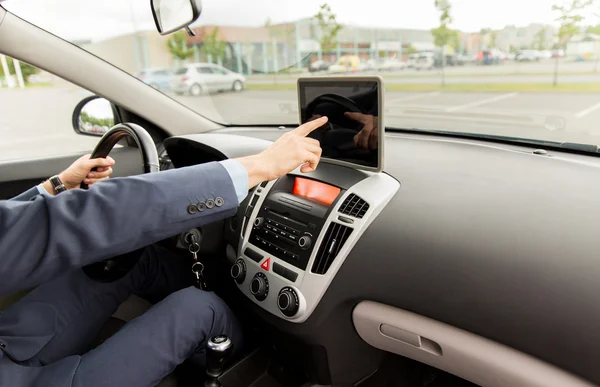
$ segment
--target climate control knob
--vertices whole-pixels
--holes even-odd
[[[278,307],[283,314],[288,317],[293,317],[298,312],[299,308],[299,299],[297,294],[292,288],[288,287],[284,287],[280,292],[278,296],[277,303]]]
[[[309,235],[305,235],[301,237],[300,237],[298,241],[298,244],[301,249],[306,250],[310,248],[312,244],[312,240],[310,236]]]
[[[256,217],[253,224],[254,226],[254,228],[258,229],[262,228],[262,227],[264,223],[264,218],[262,217]]]
[[[255,298],[259,301],[263,301],[268,296],[269,286],[267,278],[263,273],[257,273],[253,278],[250,284],[250,291]]]
[[[230,274],[237,284],[240,284],[244,282],[246,275],[246,267],[245,263],[242,259],[238,259],[232,267],[231,266]]]

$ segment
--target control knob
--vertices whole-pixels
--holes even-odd
[[[278,307],[283,314],[288,317],[292,317],[298,312],[299,306],[299,299],[297,293],[293,289],[289,287],[285,287],[279,292],[277,303]]]
[[[258,301],[262,301],[267,298],[269,287],[268,281],[266,277],[263,273],[257,273],[252,280],[250,284],[250,291]]]
[[[230,274],[237,284],[240,284],[244,282],[246,275],[246,267],[245,263],[242,259],[238,259],[232,267],[231,266]]]
[[[253,224],[254,226],[254,228],[258,229],[262,228],[262,227],[264,223],[264,218],[262,217],[256,217]]]
[[[303,250],[306,250],[310,248],[312,244],[312,240],[310,236],[309,235],[305,235],[301,237],[300,237],[298,241],[298,243],[299,247]]]

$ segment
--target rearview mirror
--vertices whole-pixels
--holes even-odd
[[[100,137],[115,125],[115,112],[111,103],[106,99],[96,96],[90,96],[81,101],[74,110],[72,119],[73,127],[77,134],[96,136]]]
[[[179,30],[188,26],[196,20],[197,20],[201,12],[201,0],[151,0],[151,6],[154,19],[158,31],[162,36]]]

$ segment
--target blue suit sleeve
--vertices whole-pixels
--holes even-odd
[[[17,196],[10,199],[10,201],[28,201],[36,197],[36,196],[40,194],[40,193],[37,187],[33,187]]]
[[[249,186],[249,181],[248,174],[245,168],[237,161],[233,159],[229,159],[221,162],[221,164],[227,171],[232,181],[235,188],[236,193],[238,200],[238,204],[244,200],[248,194]]]
[[[53,196],[40,195],[34,187],[30,190],[37,193],[28,201],[7,200],[0,203],[0,294],[30,288],[75,268],[135,250],[150,244],[199,226],[225,218],[234,214],[238,205],[238,199],[233,182],[226,168],[221,163],[210,163],[195,166],[124,178],[114,178],[94,184],[87,190],[75,189]],[[209,200],[219,204],[199,211],[195,204]]]

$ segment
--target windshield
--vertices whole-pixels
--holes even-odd
[[[385,123],[388,128],[460,132],[466,134],[569,143],[599,145],[600,96],[600,6],[590,1],[568,0],[431,0],[415,2],[372,0],[367,3],[343,0],[204,0],[201,18],[191,26],[196,36],[190,36],[183,31],[162,37],[156,32],[148,0],[7,0],[1,5],[26,20],[57,35],[106,60],[211,120],[225,124],[250,125],[293,125],[299,122],[296,81],[299,76],[380,74],[385,82]],[[182,66],[196,63],[204,65],[186,68]],[[171,69],[158,72],[151,69]]]

